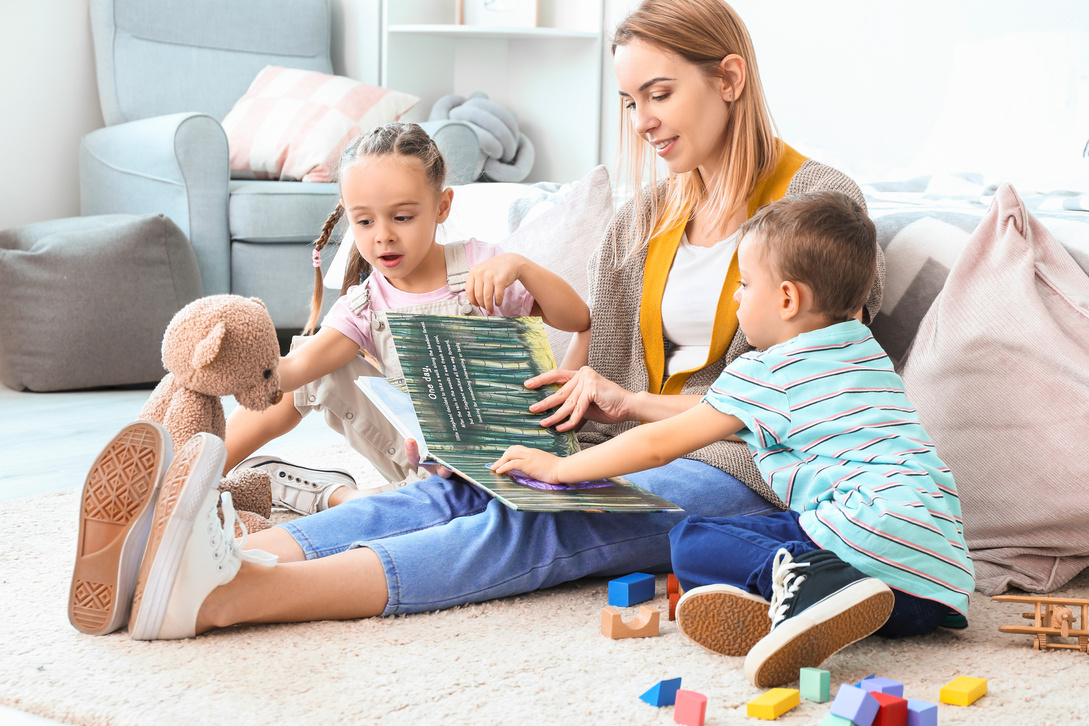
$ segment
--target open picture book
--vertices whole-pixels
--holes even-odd
[[[442,464],[515,510],[548,512],[571,511],[596,512],[683,511],[678,506],[619,477],[575,484],[548,484],[519,474],[498,475],[489,468],[510,445],[521,444],[565,457],[580,451],[574,433],[540,425],[546,413],[532,414],[528,407],[557,390],[555,385],[528,390],[523,382],[556,366],[542,321],[536,317],[463,317],[388,313],[388,321],[404,376],[394,380],[362,376],[355,382],[404,436],[418,441],[422,460]]]

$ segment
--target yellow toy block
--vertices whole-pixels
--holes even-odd
[[[987,693],[987,679],[964,676],[960,676],[951,681],[940,689],[940,699],[942,703],[961,706],[968,706]]]
[[[768,720],[774,719],[798,705],[800,701],[800,693],[798,689],[774,688],[761,695],[747,704],[747,716]]]

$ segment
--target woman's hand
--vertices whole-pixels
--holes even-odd
[[[421,463],[421,461],[418,444],[414,439],[409,438],[405,440],[405,452],[410,463],[416,468],[423,468],[427,471],[444,479],[448,479],[453,476],[453,472],[448,468],[439,464],[431,463]]]
[[[466,283],[466,292],[469,302],[491,314],[502,305],[506,289],[520,279],[525,258],[520,255],[512,253],[504,253],[479,262],[470,268]]]
[[[558,466],[562,459],[549,453],[539,450],[516,445],[508,448],[496,463],[491,465],[492,470],[499,474],[503,474],[515,470],[540,481],[553,484],[560,483],[558,472]]]
[[[558,384],[562,388],[529,408],[535,413],[556,407],[556,411],[540,422],[544,426],[556,425],[557,430],[566,431],[577,427],[584,418],[601,423],[614,423],[630,420],[630,411],[634,394],[605,378],[588,366],[584,366],[576,371],[554,369],[526,381],[525,386],[532,389],[549,384]]]

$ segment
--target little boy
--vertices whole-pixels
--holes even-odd
[[[796,681],[800,667],[814,667],[845,646],[875,632],[892,637],[930,632],[954,610],[965,616],[975,577],[964,540],[959,501],[950,471],[938,457],[886,354],[858,319],[876,270],[876,229],[861,207],[842,193],[824,191],[788,197],[766,207],[742,226],[738,258],[742,282],[735,296],[739,324],[754,349],[727,366],[700,404],[681,414],[639,427],[566,459],[522,447],[511,447],[494,467],[500,473],[516,469],[547,482],[576,482],[652,468],[732,434],[749,444],[760,471],[791,511],[756,517],[688,518],[670,532],[674,570],[685,592],[676,608],[681,633],[713,652],[746,656],[745,673],[760,688]]]

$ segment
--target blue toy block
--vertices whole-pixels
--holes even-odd
[[[608,582],[608,605],[624,607],[635,605],[653,599],[655,592],[655,579],[653,575],[641,573],[634,573]]]
[[[830,672],[822,669],[805,667],[799,670],[799,689],[802,698],[819,703],[824,703],[830,701]]]
[[[640,699],[648,703],[653,706],[660,707],[670,705],[674,705],[676,700],[676,694],[681,685],[682,678],[678,678],[661,681],[640,696]]]
[[[907,726],[937,726],[938,722],[938,712],[937,705],[919,700],[915,699],[908,699],[907,714]]]
[[[879,708],[879,703],[870,693],[850,684],[841,684],[831,708],[831,714],[850,720],[855,726],[871,726]]]
[[[903,684],[887,678],[881,677],[870,677],[862,681],[858,686],[868,692],[879,692],[903,698],[904,688]]]
[[[861,680],[856,684],[854,684],[858,687],[861,687],[863,682],[866,680],[872,679],[877,677],[875,673],[871,673],[870,675],[866,677]]]

